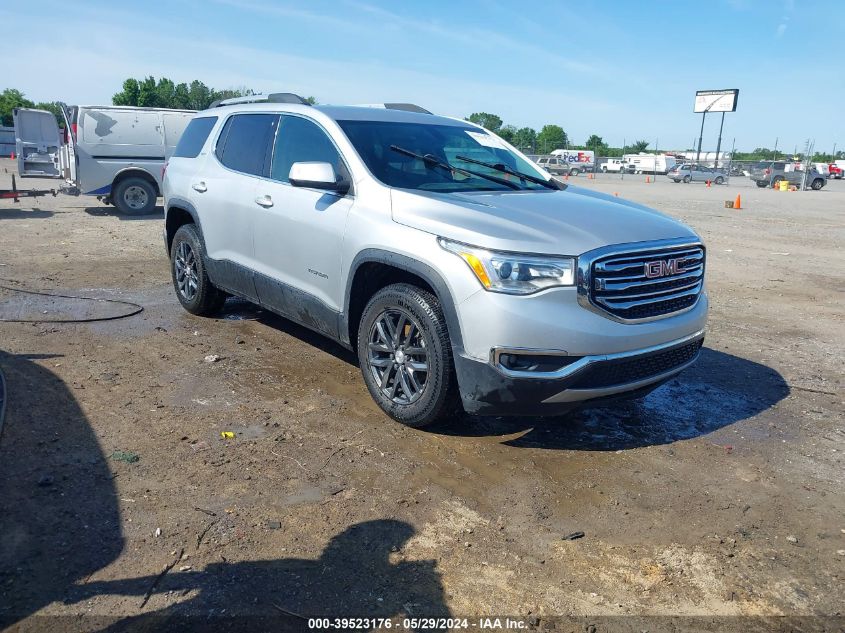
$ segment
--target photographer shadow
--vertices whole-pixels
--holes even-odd
[[[308,620],[315,618],[395,618],[400,616],[433,618],[450,616],[434,560],[404,560],[402,549],[415,532],[411,525],[401,521],[384,519],[353,524],[331,539],[319,558],[314,560],[294,558],[253,561],[212,563],[200,571],[172,572],[158,580],[155,576],[91,583],[78,587],[72,599],[77,602],[101,594],[135,596],[140,600],[155,585],[155,593],[178,592],[193,597],[148,613],[113,621],[103,631],[163,630],[218,630],[235,631],[274,630],[308,630]],[[353,628],[367,630],[375,627],[362,624]],[[158,604],[154,596],[150,604]]]

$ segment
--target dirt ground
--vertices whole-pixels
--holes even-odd
[[[841,630],[845,593],[845,530],[843,389],[845,266],[845,181],[833,182],[819,193],[760,190],[741,177],[719,188],[609,175],[576,183],[642,202],[693,225],[708,245],[708,284],[712,307],[704,352],[696,366],[639,402],[545,419],[458,418],[426,431],[405,428],[385,417],[370,399],[352,354],[299,326],[234,300],[219,319],[196,318],[183,311],[173,295],[161,234],[163,216],[123,217],[94,199],[66,197],[0,201],[0,285],[133,302],[145,310],[132,318],[89,324],[0,323],[0,365],[7,382],[7,413],[0,444],[0,625],[27,632],[60,622],[85,630],[108,629],[117,615],[154,629],[167,618],[207,622],[237,615],[304,627],[306,617],[506,616],[561,630],[619,630],[643,615],[654,632],[675,616],[692,616],[698,630],[769,630],[775,623],[760,616],[794,616],[800,630]],[[0,319],[122,314],[126,305],[43,297],[0,289]],[[14,163],[0,159],[0,188],[8,186]],[[740,192],[743,210],[724,208]]]

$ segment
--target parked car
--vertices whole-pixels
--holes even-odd
[[[196,114],[166,167],[163,188],[166,213],[164,235],[176,297],[189,313],[212,316],[218,313],[229,294],[244,298],[328,337],[356,352],[365,384],[376,403],[394,420],[419,427],[463,410],[474,414],[551,415],[600,398],[638,398],[693,364],[702,346],[708,306],[704,285],[705,247],[692,229],[643,205],[556,181],[494,135],[469,122],[434,115],[416,106],[389,103],[382,107],[312,106],[291,94],[260,102],[227,104]]]
[[[842,167],[834,163],[830,163],[828,166],[829,178],[842,179],[845,172]]]
[[[720,185],[725,182],[725,172],[704,166],[685,163],[674,167],[667,173],[667,177],[677,183],[682,182],[686,183],[693,182],[711,182],[715,184]]]
[[[542,156],[535,162],[548,172],[555,175],[565,175],[576,176],[581,172],[586,171],[585,166],[578,163],[569,162],[566,157],[552,156]]]
[[[625,168],[625,162],[621,159],[614,159],[609,159],[601,165],[601,171],[606,173],[609,172],[622,172]]]
[[[174,148],[195,111],[117,106],[63,106],[65,129],[60,133],[55,116],[47,111],[21,108],[14,111],[19,174],[24,177],[32,176],[62,178],[67,182],[63,193],[95,196],[108,203],[112,203],[122,212],[128,214],[147,214],[153,211],[160,192],[162,167]]]
[[[792,185],[800,187],[804,181],[804,171],[796,168],[795,164],[782,161],[761,161],[751,166],[749,170],[749,177],[760,187],[766,187],[775,185],[784,180],[788,181]],[[806,185],[815,190],[821,190],[827,183],[827,177],[812,166],[807,173]]]

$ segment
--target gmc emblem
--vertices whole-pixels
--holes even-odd
[[[683,267],[684,259],[676,258],[674,259],[652,261],[644,263],[644,274],[649,279],[668,276],[683,272]]]

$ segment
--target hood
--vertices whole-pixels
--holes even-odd
[[[676,238],[698,238],[689,227],[654,210],[639,204],[579,187],[568,186],[565,190],[553,191],[446,193],[423,192],[395,189],[391,191],[393,221],[439,236],[490,249],[544,254],[577,255],[607,245]]]

